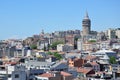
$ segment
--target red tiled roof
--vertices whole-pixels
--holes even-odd
[[[55,76],[51,73],[45,73],[41,75],[38,76],[43,77],[49,77],[47,78],[52,77],[53,77]]]
[[[92,70],[92,68],[79,68],[78,67],[77,72],[80,72],[86,74]]]
[[[98,63],[94,62],[90,62],[91,65],[100,65]]]
[[[61,71],[61,75],[66,76],[71,76],[72,74],[65,72]]]
[[[96,74],[102,74],[107,72],[104,71],[100,71],[96,72]]]
[[[7,62],[4,64],[9,64],[14,65],[18,63],[16,62]]]
[[[88,60],[94,59],[98,57],[94,56],[88,55],[88,57],[87,55],[85,59]]]

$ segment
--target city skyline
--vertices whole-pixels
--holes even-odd
[[[17,1],[13,0],[7,1],[9,0],[3,0],[5,1],[0,1],[0,25],[1,29],[0,34],[0,41],[1,39],[14,38],[23,38],[34,35],[35,34],[39,34],[42,30],[42,29],[46,32],[50,32],[62,30],[73,30],[77,29],[82,30],[82,21],[85,16],[86,10],[88,13],[89,17],[91,20],[91,30],[100,31],[105,30],[109,28],[119,28],[120,26],[120,18],[119,13],[120,15],[120,11],[119,4],[120,6],[120,1],[116,0],[117,1],[109,0],[102,0],[98,1],[94,0],[89,1],[87,0],[78,0],[74,1],[70,0],[65,0],[67,1],[61,0],[57,1],[53,0],[49,1],[50,0],[43,0],[45,1],[39,0],[34,0],[36,1],[30,0],[23,0]]]

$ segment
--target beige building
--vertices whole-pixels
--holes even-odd
[[[116,33],[115,29],[113,29],[109,28],[107,31],[107,33],[108,39],[112,39],[116,38],[116,34],[115,31]]]
[[[117,39],[118,37],[120,40],[120,28],[119,28],[118,29],[117,28],[115,32],[116,32]]]
[[[83,42],[82,40],[78,40],[77,44],[78,48],[77,46],[78,50],[86,50],[84,51],[91,50],[99,48],[98,47],[96,43],[92,42]]]

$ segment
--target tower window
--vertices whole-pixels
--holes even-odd
[[[19,74],[15,74],[15,78],[19,78]]]

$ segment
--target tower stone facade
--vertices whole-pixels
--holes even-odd
[[[88,36],[90,34],[91,30],[91,19],[90,21],[87,11],[86,14],[82,22],[82,26],[83,30],[82,28],[83,34],[83,36]]]

